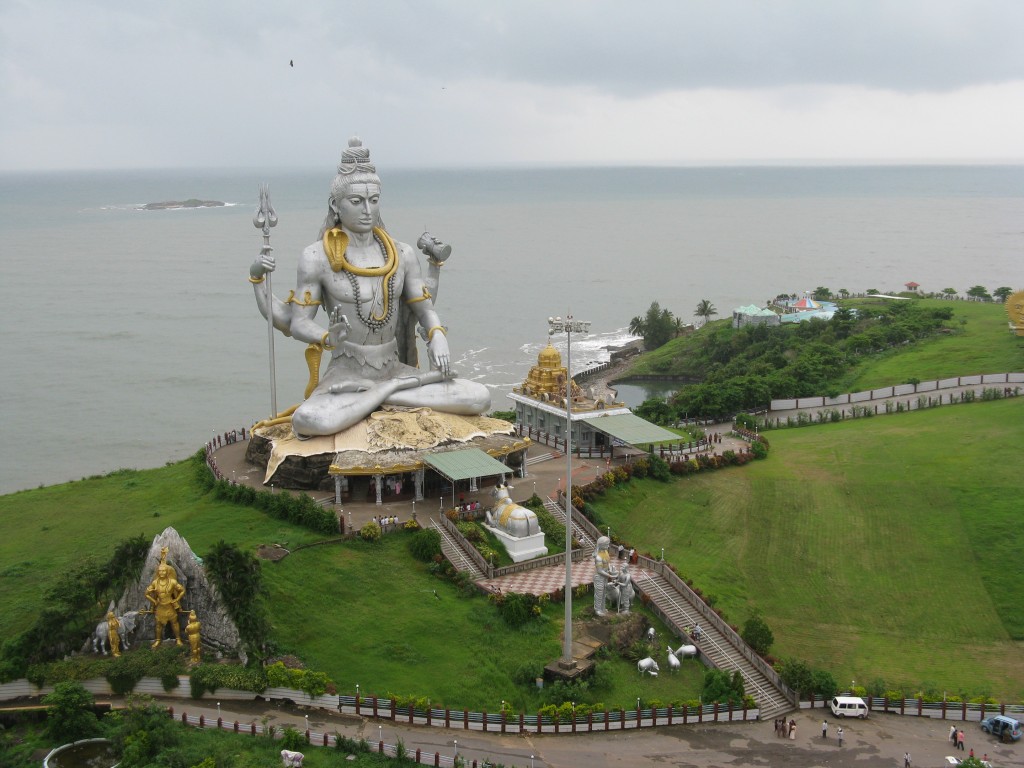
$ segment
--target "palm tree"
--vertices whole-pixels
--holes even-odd
[[[636,316],[630,320],[628,330],[631,335],[643,337],[645,333],[646,327],[644,319],[640,316]]]
[[[704,323],[706,324],[711,316],[718,314],[717,310],[709,300],[703,299],[698,304],[695,312],[695,316],[702,317],[704,318]]]

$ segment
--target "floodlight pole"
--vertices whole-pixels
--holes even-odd
[[[559,663],[563,669],[571,669],[576,666],[572,656],[572,497],[572,433],[571,414],[572,392],[571,355],[571,340],[572,332],[585,333],[589,331],[590,321],[575,321],[570,313],[563,322],[561,317],[549,318],[549,335],[565,332],[567,336],[566,377],[566,457],[567,461],[565,499],[564,505],[566,525],[565,556],[565,585],[564,590],[565,622],[562,658]]]

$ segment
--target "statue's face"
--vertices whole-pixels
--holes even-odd
[[[344,188],[344,195],[332,198],[331,207],[339,216],[341,225],[346,229],[355,233],[369,233],[378,223],[379,215],[380,186],[372,183],[355,183]]]
[[[158,577],[163,578],[167,577],[167,567],[163,565],[159,565],[157,569],[157,573]]]

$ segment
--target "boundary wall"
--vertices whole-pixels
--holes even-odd
[[[808,408],[833,407],[853,405],[909,395],[930,393],[963,387],[1005,385],[1024,385],[1024,373],[1001,373],[955,377],[912,384],[904,384],[840,395],[834,398],[824,397],[794,398],[771,400],[770,411],[784,411]]]

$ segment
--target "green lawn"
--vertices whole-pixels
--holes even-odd
[[[862,391],[907,382],[912,378],[924,381],[964,375],[1024,371],[1024,338],[1010,335],[1007,328],[1007,313],[1002,305],[988,303],[927,299],[921,301],[922,306],[950,308],[954,309],[954,319],[949,323],[955,330],[954,334],[943,335],[865,360],[845,379],[839,389],[844,392]],[[849,303],[864,309],[869,308],[868,299]]]
[[[1019,576],[1024,559],[1021,480],[1024,475],[1024,401],[1014,399],[767,433],[773,449],[767,461],[665,484],[645,481],[613,491],[596,505],[605,521],[642,549],[661,552],[698,586],[715,596],[732,623],[741,624],[756,609],[762,612],[776,636],[775,655],[795,656],[833,672],[839,681],[880,679],[914,688],[991,693],[1005,700],[1024,700],[1024,607]]]
[[[55,571],[91,555],[105,561],[119,541],[141,534],[151,539],[170,525],[176,528],[198,554],[206,553],[220,538],[250,549],[263,542],[279,542],[293,546],[322,538],[312,532],[283,523],[261,513],[202,495],[192,481],[192,463],[187,461],[152,470],[121,470],[106,476],[0,496],[0,514],[4,535],[0,537],[0,637],[5,638],[28,627],[41,605],[43,587]]]
[[[563,604],[548,605],[542,619],[519,631],[509,630],[485,597],[461,598],[450,584],[433,576],[406,552],[407,533],[387,535],[378,546],[357,541],[300,549],[278,563],[264,563],[263,573],[270,592],[269,613],[280,646],[328,675],[345,691],[353,692],[358,682],[364,695],[411,694],[428,697],[438,704],[498,711],[502,698],[516,710],[536,711],[541,702],[535,688],[513,684],[512,675],[522,665],[542,666],[560,656]],[[276,542],[292,547],[322,539],[319,535],[273,519],[260,512],[200,495],[192,481],[192,463],[184,462],[153,470],[116,472],[107,476],[0,497],[0,518],[5,522],[0,544],[0,638],[25,630],[42,606],[42,593],[56,571],[92,553],[104,560],[119,541],[140,533],[150,539],[169,525],[175,527],[201,556],[220,538],[251,550],[261,543]],[[634,665],[622,660],[611,662],[609,688],[592,691],[583,701],[616,704],[651,697],[665,700],[697,698],[702,680],[697,664],[684,667],[684,674],[640,681]],[[574,605],[581,610],[593,600],[588,594]],[[662,624],[654,621],[662,638],[667,634]]]
[[[883,678],[893,684],[994,695],[1003,700],[1024,700],[1024,606],[1019,575],[1024,558],[1020,477],[1024,477],[1024,400],[1009,399],[768,433],[773,448],[768,460],[667,484],[644,480],[612,492],[598,505],[606,523],[640,550],[660,551],[699,587],[715,596],[731,622],[740,626],[755,608],[761,611],[776,635],[775,655],[796,656],[833,672],[840,681]],[[263,570],[271,593],[270,614],[280,644],[329,674],[343,690],[424,695],[438,702],[494,710],[503,698],[518,709],[536,710],[537,693],[510,681],[518,666],[552,660],[560,653],[561,605],[549,605],[542,620],[525,631],[508,631],[484,598],[465,599],[407,555],[400,534],[376,546],[358,542],[302,549]],[[109,476],[0,497],[0,636],[9,637],[29,625],[55,572],[90,553],[105,559],[118,541],[140,533],[150,538],[172,524],[201,555],[222,537],[247,549],[268,541],[294,546],[316,540],[317,535],[196,492],[188,462],[146,471],[120,471]],[[610,706],[644,698],[691,698],[699,688],[699,668],[642,682],[629,662],[617,662],[611,671],[612,686],[589,696]]]

